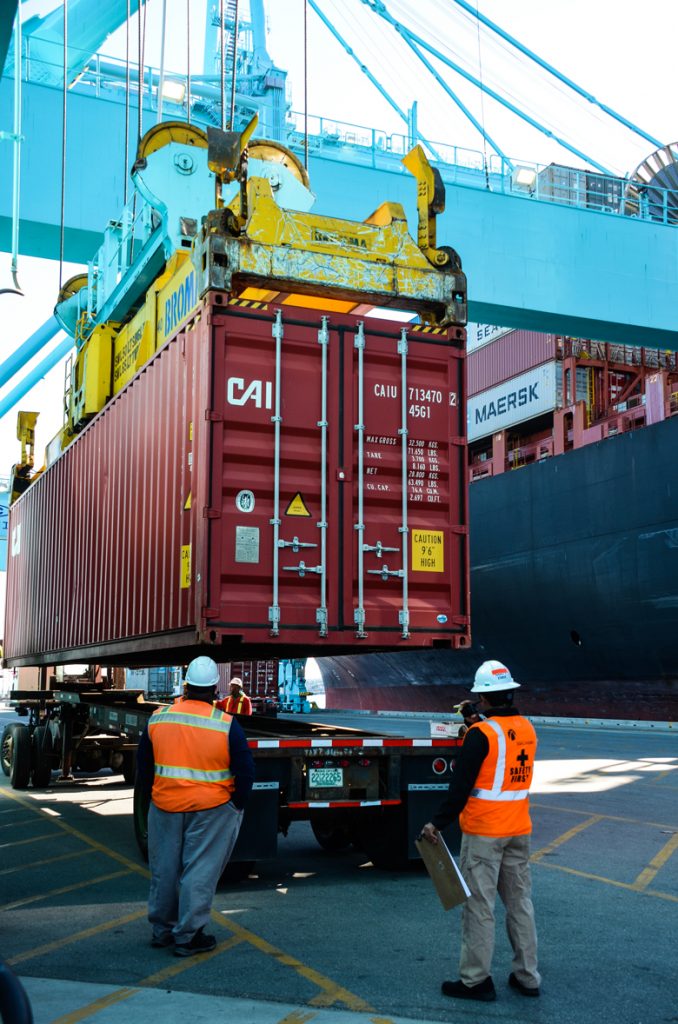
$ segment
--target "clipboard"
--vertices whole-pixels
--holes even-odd
[[[433,882],[443,907],[446,911],[464,903],[470,897],[471,893],[463,877],[442,836],[438,833],[438,843],[434,845],[423,839],[415,839],[415,845],[422,859]]]

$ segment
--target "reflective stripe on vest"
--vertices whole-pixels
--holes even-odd
[[[186,779],[191,781],[206,782],[219,782],[233,778],[233,774],[229,770],[201,771],[203,770],[184,768],[176,766],[157,764],[155,766],[155,774],[166,778],[181,779]]]
[[[506,801],[525,800],[529,795],[529,789],[514,791],[502,790],[506,766],[506,738],[503,730],[497,721],[488,718],[485,723],[493,729],[497,736],[498,744],[498,753],[495,773],[491,789],[483,789],[475,788],[471,790],[471,796],[481,800]]]
[[[230,722],[224,721],[221,711],[214,708],[209,718],[189,713],[174,711],[171,706],[167,711],[161,709],[158,713],[153,725],[171,723],[228,733],[230,729]]]
[[[537,743],[535,733],[530,721],[519,715],[494,719],[489,718],[471,727],[467,736],[472,734],[474,729],[483,732],[488,744],[488,752],[481,765],[474,786],[459,816],[460,829],[465,833],[494,837],[527,835],[532,831],[529,810],[529,789]]]
[[[230,769],[230,754],[229,735],[232,720],[231,716],[204,702],[181,699],[170,706],[158,710],[150,718],[148,729],[154,755],[155,769],[152,795],[153,803],[162,810],[172,812],[189,812],[205,810],[222,805],[230,800],[235,784],[234,776]]]

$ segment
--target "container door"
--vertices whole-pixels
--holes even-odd
[[[388,332],[371,321],[353,331],[352,344],[345,347],[347,389],[344,401],[347,450],[351,451],[352,488],[347,489],[348,518],[352,525],[351,557],[344,561],[344,618],[366,642],[416,642],[417,634],[453,644],[468,628],[468,551],[463,408],[463,334],[452,344],[445,333],[432,337],[415,329]]]
[[[214,391],[212,402],[211,528],[208,558],[209,604],[206,626],[240,633],[244,641],[306,643],[327,636],[329,626],[327,562],[328,538],[328,381],[331,373],[329,335],[320,316],[307,315],[303,323],[296,310],[275,315],[231,312],[213,323]]]

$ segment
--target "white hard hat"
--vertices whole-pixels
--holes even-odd
[[[215,686],[219,680],[219,672],[217,664],[210,658],[206,656],[201,656],[192,660],[188,666],[185,679],[186,683],[192,686],[205,688]]]
[[[514,681],[508,668],[500,662],[495,660],[488,660],[481,664],[475,675],[472,693],[478,693],[509,690],[517,688],[521,685]]]

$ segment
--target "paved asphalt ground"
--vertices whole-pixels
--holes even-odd
[[[440,995],[440,980],[457,977],[460,910],[444,913],[420,864],[401,872],[378,872],[356,850],[333,856],[319,849],[307,824],[297,824],[280,840],[278,858],[258,864],[249,879],[219,888],[212,918],[218,945],[213,954],[184,960],[150,947],[146,914],[147,870],[137,853],[130,819],[131,791],[118,776],[105,773],[45,790],[13,791],[0,775],[0,953],[19,976],[32,1002],[35,1024],[119,1024],[229,1021],[235,1024],[381,1024],[494,1021],[511,1024],[674,1024],[678,1017],[678,731],[541,726],[538,772],[533,794],[533,880],[543,978],[542,998],[529,1001],[506,987],[511,955],[499,908],[494,968],[498,997],[496,1004],[458,1003]],[[380,718],[364,726],[419,734],[428,724]],[[0,727],[11,713],[0,712]]]

